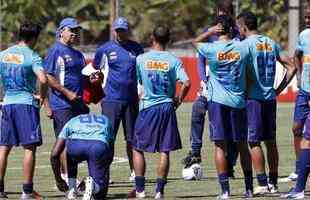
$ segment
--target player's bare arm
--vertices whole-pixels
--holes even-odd
[[[190,84],[190,80],[188,80],[182,83],[180,84],[182,84],[179,95],[174,98],[174,106],[176,110],[179,106],[180,106],[188,92],[190,88],[191,82]]]
[[[295,66],[297,69],[297,83],[298,87],[300,86],[301,82],[300,77],[301,79],[302,65],[302,59],[303,53],[300,51],[296,50],[294,54],[294,60]]]
[[[65,181],[61,178],[60,163],[60,156],[63,151],[65,147],[65,140],[63,139],[57,139],[57,141],[55,143],[51,153],[50,160],[53,172],[55,177],[56,183],[57,186],[60,191],[64,192],[68,190],[68,187]]]
[[[44,100],[47,96],[48,89],[48,85],[47,78],[45,74],[42,70],[38,70],[40,71],[36,71],[35,73],[40,84],[39,90],[39,94],[38,99],[40,101],[40,105],[42,105],[44,102]]]
[[[49,86],[53,88],[54,89],[55,89],[63,94],[71,101],[77,100],[79,98],[76,93],[73,92],[61,85],[57,79],[51,75],[49,74],[47,74],[47,77]]]
[[[297,70],[295,65],[291,60],[289,57],[285,56],[280,56],[278,59],[278,60],[283,66],[286,70],[286,73],[283,79],[279,85],[276,89],[276,95],[279,95],[286,87],[290,82],[296,73]]]
[[[223,32],[223,28],[221,24],[217,24],[217,25],[210,27],[207,32],[205,32],[199,35],[194,39],[192,41],[192,45],[195,47],[193,48],[197,48],[198,43],[200,42],[204,42],[211,36],[215,34]]]

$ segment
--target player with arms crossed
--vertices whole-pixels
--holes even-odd
[[[305,187],[310,170],[309,166],[310,164],[310,114],[310,107],[309,103],[310,99],[310,6],[308,3],[304,9],[304,17],[306,28],[299,35],[294,59],[299,73],[301,73],[301,80],[300,89],[296,101],[294,115],[294,123],[293,128],[295,148],[296,156],[298,165],[296,167],[298,171],[297,181],[295,187],[291,190],[289,194],[283,196],[292,199],[300,199],[304,198],[304,193]]]
[[[241,164],[245,178],[245,184],[246,190],[245,197],[252,197],[253,185],[252,168],[250,155],[246,138],[247,134],[246,119],[245,101],[246,79],[246,66],[248,62],[249,52],[247,48],[238,41],[232,40],[230,36],[235,23],[232,18],[226,15],[217,16],[216,23],[218,25],[212,27],[206,32],[200,35],[193,40],[194,47],[203,55],[207,58],[209,64],[210,74],[208,85],[208,112],[210,124],[210,139],[215,143],[215,162],[218,174],[218,178],[223,192],[218,197],[218,199],[229,199],[230,192],[229,185],[227,159],[226,157],[228,141],[232,140],[237,143],[237,148],[240,154]],[[201,43],[214,34],[219,34],[219,40],[212,43]]]
[[[237,18],[237,22],[239,27],[240,35],[246,38],[242,43],[246,44],[250,50],[251,62],[248,71],[247,100],[248,137],[248,142],[251,149],[251,155],[259,186],[254,189],[254,195],[262,195],[269,192],[274,193],[278,192],[277,184],[278,174],[278,167],[279,157],[276,140],[276,114],[277,106],[276,97],[289,83],[295,74],[295,67],[288,57],[281,55],[281,50],[278,44],[268,37],[261,34],[257,31],[257,18],[252,12],[242,12]],[[277,61],[279,61],[287,70],[285,76],[279,86],[275,89],[273,88]],[[261,142],[265,143],[267,151],[267,157],[269,169],[269,182],[268,184],[265,168],[265,160],[263,151],[261,146]]]
[[[109,119],[105,115],[84,114],[73,118],[68,122],[66,124],[59,135],[57,140],[53,148],[50,159],[53,171],[55,176],[56,184],[60,191],[65,191],[68,189],[67,199],[72,200],[77,199],[77,189],[76,180],[78,171],[78,164],[83,161],[87,161],[89,176],[84,180],[86,185],[83,200],[95,199],[100,200],[105,199],[108,190],[109,180],[109,171],[113,158],[114,153],[113,150],[115,135]],[[69,189],[66,182],[61,178],[60,167],[60,155],[65,147],[67,148],[67,159],[68,175]]]
[[[32,49],[35,45],[41,29],[39,25],[29,22],[25,22],[20,25],[19,34],[19,40],[17,44],[1,52],[0,53],[0,74],[5,93],[2,110],[0,149],[0,197],[5,197],[4,188],[4,180],[7,164],[7,158],[13,146],[23,145],[24,151],[24,178],[23,191],[21,199],[31,199],[36,197],[33,188],[33,179],[36,159],[35,155],[37,147],[42,144],[42,140],[40,124],[39,105],[38,99],[42,103],[47,93],[47,79],[43,69],[42,58],[36,53]],[[34,95],[36,92],[36,80],[38,79],[40,83],[40,90],[39,95]]]
[[[144,188],[145,184],[145,163],[144,152],[149,152],[153,153],[158,152],[160,153],[158,164],[155,199],[159,199],[163,197],[165,184],[167,183],[167,178],[169,170],[169,156],[170,152],[181,148],[181,140],[178,129],[175,109],[181,104],[189,89],[190,83],[187,75],[184,70],[182,62],[172,54],[165,50],[166,46],[170,39],[170,33],[169,29],[163,26],[159,26],[154,29],[151,37],[152,43],[152,49],[147,53],[138,56],[137,61],[137,74],[138,82],[144,89],[144,94],[140,100],[140,110],[135,127],[135,132],[133,140],[133,155],[134,167],[136,175],[135,181],[136,189],[129,197],[145,198]],[[175,96],[176,81],[180,81],[182,84],[179,96]]]

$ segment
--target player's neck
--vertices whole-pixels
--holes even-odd
[[[259,34],[257,30],[251,30],[253,31],[249,31],[246,35],[247,37],[255,35],[258,35]]]
[[[153,44],[152,48],[157,51],[165,51],[166,48],[164,48],[166,47],[158,43],[153,43]]]
[[[227,35],[220,35],[218,39],[220,41],[231,41],[231,38]]]

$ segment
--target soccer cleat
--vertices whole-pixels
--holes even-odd
[[[20,198],[22,200],[33,200],[40,199],[40,197],[34,190],[32,193],[28,193],[22,192],[22,194]]]
[[[223,193],[219,195],[218,195],[216,199],[219,200],[228,200],[229,198],[229,194],[230,193],[227,192]]]
[[[193,164],[197,163],[201,163],[201,157],[202,156],[198,155],[193,154],[190,150],[188,154],[182,161],[182,162],[185,166],[185,168],[191,166]]]
[[[278,193],[278,186],[273,184],[268,183],[269,193],[273,194]]]
[[[295,192],[294,188],[292,188],[289,193],[286,194],[281,196],[281,198],[292,199],[304,199],[304,191],[300,192]]]
[[[132,182],[136,181],[135,180],[135,173],[136,172],[132,171],[129,177],[129,181]]]
[[[157,192],[154,199],[160,200],[164,198],[164,197],[163,193],[159,192]]]
[[[69,200],[77,200],[78,193],[76,193],[78,192],[73,189],[69,190],[69,191],[66,196],[66,199]]]
[[[0,199],[4,199],[8,198],[6,193],[4,192],[0,192]]]
[[[94,182],[93,178],[89,176],[89,178],[88,176],[85,180],[85,191],[83,196],[83,200],[91,200],[94,188]]]
[[[249,199],[253,198],[253,191],[251,190],[247,190],[244,194],[245,199]]]
[[[146,196],[145,191],[139,192],[138,192],[134,189],[130,191],[127,196],[128,199],[136,198],[137,199],[144,199]]]
[[[281,183],[285,183],[295,181],[297,181],[298,176],[299,175],[294,172],[293,172],[287,177],[279,179],[280,184]]]
[[[269,189],[268,186],[258,186],[254,188],[254,192],[252,193],[256,196],[257,195],[263,195],[269,193]]]

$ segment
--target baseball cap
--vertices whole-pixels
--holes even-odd
[[[70,29],[78,28],[82,28],[79,24],[77,20],[73,18],[67,17],[69,18],[64,18],[60,23],[58,28],[59,30],[65,27],[72,28]]]
[[[119,29],[123,29],[127,31],[129,28],[129,24],[127,19],[123,17],[117,17],[119,18],[115,19],[112,25],[113,30]]]

